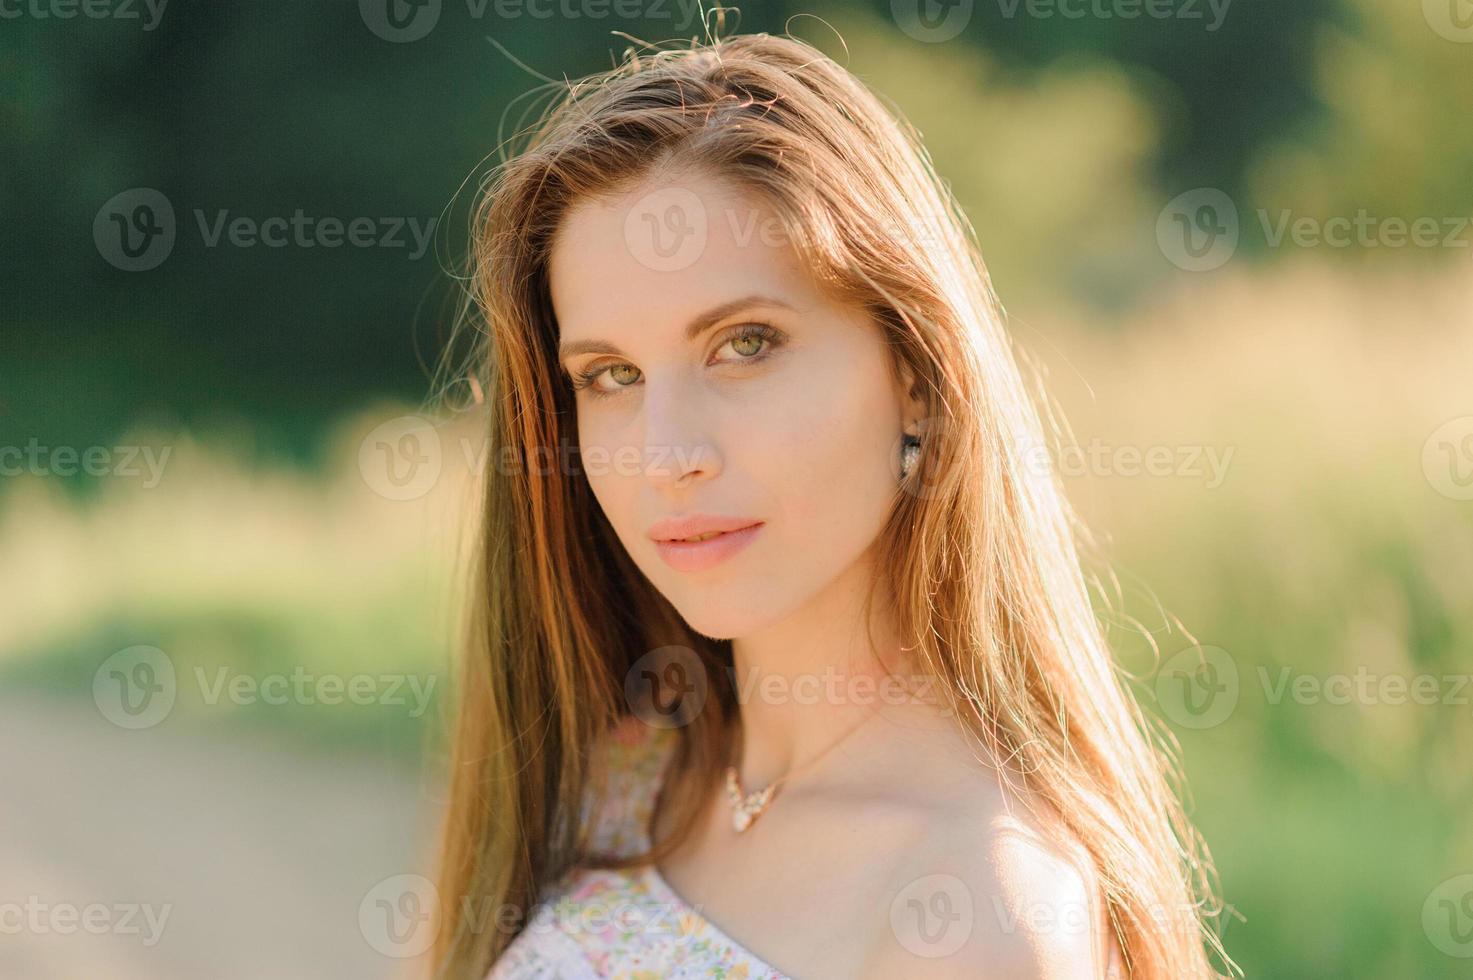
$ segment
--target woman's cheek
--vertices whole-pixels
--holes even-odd
[[[622,443],[609,432],[595,425],[580,426],[578,464],[598,504],[622,539],[631,533],[630,523],[635,519],[634,508],[641,455],[637,447],[626,441]]]
[[[632,429],[626,421],[596,405],[580,407],[579,434],[580,455],[584,470],[591,482],[597,481],[607,483],[616,478],[640,475],[643,455],[642,445],[631,436]]]

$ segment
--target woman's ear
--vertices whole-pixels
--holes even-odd
[[[898,367],[898,392],[901,411],[901,421],[903,430],[906,434],[919,435],[919,423],[924,418],[926,409],[921,393],[921,384],[917,379],[915,373],[910,365],[902,360]]]

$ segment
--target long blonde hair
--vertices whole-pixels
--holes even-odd
[[[790,241],[821,284],[871,312],[898,360],[916,373],[928,407],[923,453],[876,546],[901,630],[968,730],[985,738],[1062,817],[1096,865],[1109,917],[1133,977],[1178,979],[1214,975],[1206,950],[1226,959],[1212,925],[1213,880],[1206,850],[1173,791],[1175,765],[1117,671],[1092,608],[1075,538],[1083,534],[1051,468],[1037,464],[1045,433],[1017,363],[970,226],[937,176],[916,134],[845,69],[805,42],[751,33],[629,55],[617,68],[571,83],[488,179],[475,219],[472,294],[480,321],[472,363],[489,418],[489,460],[520,462],[486,468],[481,532],[468,596],[470,624],[451,744],[451,791],[441,847],[440,926],[432,958],[438,976],[479,979],[513,938],[545,885],[590,856],[578,817],[591,784],[587,748],[627,712],[623,680],[637,657],[671,643],[695,651],[711,684],[705,707],[682,728],[664,803],[674,809],[676,832],[642,860],[660,860],[693,825],[701,794],[725,753],[737,699],[730,680],[731,647],[690,630],[626,555],[582,475],[539,463],[539,451],[568,444],[576,431],[572,395],[559,376],[547,272],[553,233],[575,202],[616,193],[659,169],[716,175],[758,195],[778,213]],[[509,925],[475,910],[515,910]]]

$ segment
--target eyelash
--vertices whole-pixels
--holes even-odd
[[[729,343],[753,337],[761,338],[768,345],[757,353],[749,356],[739,356],[738,364],[750,364],[764,360],[771,355],[773,349],[781,346],[785,340],[782,332],[766,323],[753,322],[738,328],[722,341],[718,349]],[[605,365],[593,370],[570,372],[571,386],[574,391],[587,390],[590,395],[596,397],[611,397],[618,392],[602,390],[593,385],[598,377],[608,371],[612,365]],[[619,387],[631,388],[632,384]]]

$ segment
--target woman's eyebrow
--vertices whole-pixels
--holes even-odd
[[[722,303],[694,317],[687,325],[684,332],[684,339],[688,342],[693,341],[716,324],[730,316],[748,307],[761,306],[779,307],[790,311],[794,309],[790,304],[777,298],[760,294],[753,294]],[[615,345],[605,340],[582,340],[560,344],[558,355],[560,361],[579,354],[589,353],[620,354],[624,353]]]

